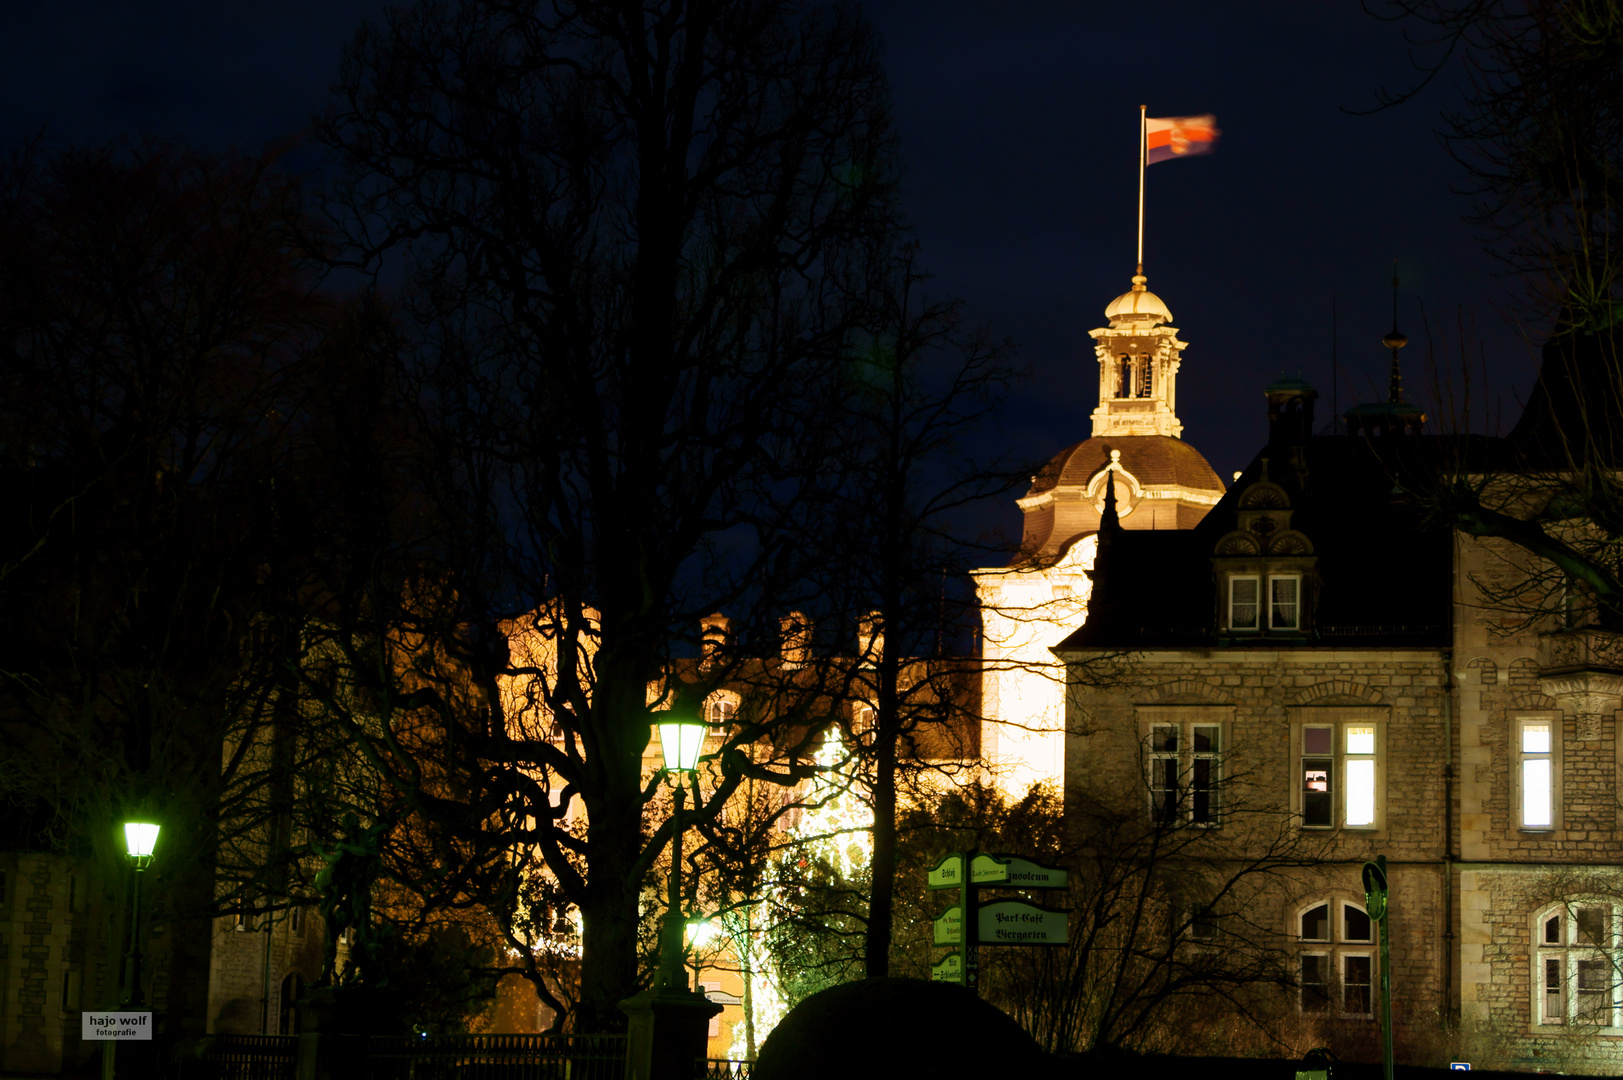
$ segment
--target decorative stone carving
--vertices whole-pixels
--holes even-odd
[[[1575,716],[1576,740],[1582,742],[1598,741],[1602,737],[1606,723],[1623,704],[1623,636],[1591,629],[1542,634],[1539,683],[1544,694],[1554,699],[1562,710]]]
[[[1269,553],[1277,555],[1302,555],[1311,554],[1313,550],[1312,544],[1303,533],[1293,530],[1283,531],[1272,537],[1269,546]]]
[[[1289,506],[1289,501],[1283,489],[1269,482],[1260,481],[1251,485],[1241,497],[1239,509],[1243,510],[1264,509],[1281,509]]]
[[[1262,549],[1259,541],[1254,536],[1241,532],[1229,533],[1216,545],[1215,554],[1219,556],[1243,556],[1260,554]]]

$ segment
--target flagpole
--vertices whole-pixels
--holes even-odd
[[[1144,222],[1145,192],[1147,105],[1141,105],[1138,209],[1137,250],[1137,275],[1143,275],[1143,244]]]

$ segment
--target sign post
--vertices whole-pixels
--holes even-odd
[[[978,896],[981,886],[1013,888],[1067,888],[1069,872],[1062,868],[1048,867],[1017,857],[983,854],[972,851],[951,853],[926,875],[928,890],[959,889],[960,901],[932,921],[932,938],[935,945],[955,945],[959,948],[931,967],[931,980],[956,982],[978,993],[979,944],[1064,945],[1068,939],[1068,916],[1064,910],[1045,908],[1020,899],[1004,899],[981,904]]]
[[[1383,1039],[1384,1045],[1384,1080],[1393,1080],[1394,1074],[1390,971],[1389,934],[1387,915],[1389,911],[1388,888],[1385,859],[1383,855],[1363,865],[1362,876],[1367,911],[1378,926],[1381,978]]]

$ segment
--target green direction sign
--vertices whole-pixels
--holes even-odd
[[[933,944],[938,945],[956,945],[962,942],[963,929],[960,906],[954,905],[933,921]]]
[[[1063,888],[1068,886],[1068,871],[1062,868],[1048,867],[1023,859],[1011,856],[977,855],[973,860],[971,869],[972,879],[975,884],[1000,884],[1018,888]]]
[[[1041,907],[1022,900],[1000,900],[980,905],[978,912],[978,932],[980,944],[988,945],[1066,945],[1068,938],[1068,917],[1065,911]]]
[[[963,875],[963,858],[961,854],[955,853],[945,857],[939,865],[928,872],[927,889],[961,888],[964,884]]]
[[[961,983],[963,979],[962,957],[956,951],[949,954],[939,962],[933,965],[931,969],[931,981],[955,982]]]

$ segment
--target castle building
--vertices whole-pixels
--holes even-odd
[[[1223,496],[1225,487],[1202,455],[1180,437],[1184,428],[1176,413],[1177,378],[1187,343],[1179,339],[1170,310],[1141,274],[1133,276],[1131,289],[1110,302],[1104,311],[1109,325],[1091,331],[1098,376],[1091,437],[1063,449],[1044,466],[1018,504],[1024,516],[1022,545],[1010,564],[974,572],[982,614],[983,704],[987,719],[981,735],[982,751],[996,781],[1004,790],[1018,795],[1037,782],[1064,782],[1063,670],[1049,650],[1086,619],[1096,539],[1109,487],[1124,529],[1174,532],[1194,528]]]
[[[1616,722],[1623,699],[1623,637],[1599,625],[1570,595],[1525,597],[1525,584],[1550,579],[1549,566],[1509,541],[1448,528],[1432,494],[1441,478],[1507,493],[1503,505],[1518,515],[1545,505],[1552,482],[1573,468],[1569,445],[1585,395],[1570,386],[1572,338],[1546,347],[1544,373],[1521,424],[1506,438],[1426,435],[1424,409],[1403,400],[1395,369],[1389,400],[1357,406],[1344,417],[1346,434],[1314,434],[1314,390],[1296,378],[1267,387],[1268,444],[1192,530],[1137,532],[1106,510],[1099,528],[1088,620],[1056,647],[1071,672],[1065,756],[1067,806],[1111,805],[1125,818],[1172,830],[1205,830],[1199,849],[1210,868],[1256,856],[1259,834],[1314,854],[1242,910],[1214,901],[1204,945],[1259,928],[1289,955],[1294,986],[1280,993],[1302,1041],[1378,1054],[1377,943],[1360,878],[1363,862],[1384,855],[1390,869],[1389,933],[1398,1060],[1422,1064],[1468,1059],[1479,1068],[1614,1073],[1623,1062],[1623,845],[1623,767]],[[1110,654],[1132,656],[1132,677],[1105,685],[1088,677],[1088,661]]]

